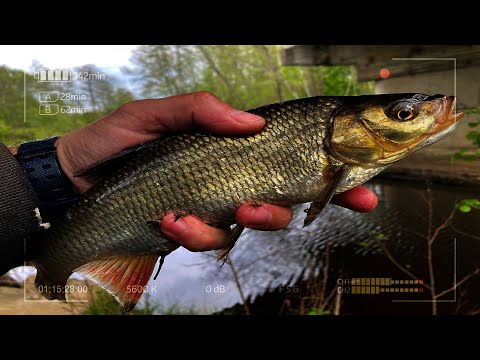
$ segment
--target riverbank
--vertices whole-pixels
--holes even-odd
[[[68,303],[64,303],[57,300],[50,301],[43,298],[36,290],[34,284],[34,276],[31,276],[18,285],[21,287],[11,286],[0,286],[0,315],[70,315],[81,314],[86,308],[91,300],[92,290],[99,288],[88,281],[80,280],[70,279],[67,285],[79,290],[74,294],[70,294],[69,299],[74,301]]]
[[[450,158],[456,149],[433,148],[429,149],[427,148],[412,155],[394,164],[381,173],[377,177],[381,179],[387,179],[413,181],[424,181],[428,180],[440,184],[473,187],[480,187],[480,166],[479,162],[473,162],[459,161],[451,162]]]

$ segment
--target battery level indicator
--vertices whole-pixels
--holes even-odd
[[[38,78],[38,82],[71,82],[71,69],[41,69],[33,75],[37,80]]]

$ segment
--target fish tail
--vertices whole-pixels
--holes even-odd
[[[49,300],[58,300],[66,302],[65,291],[65,287],[69,276],[64,276],[55,279],[48,276],[46,271],[41,267],[37,267],[37,275],[35,281],[35,286],[38,292],[42,295]]]

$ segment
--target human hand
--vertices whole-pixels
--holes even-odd
[[[258,116],[234,109],[208,92],[195,92],[166,98],[133,101],[122,106],[95,122],[59,138],[56,143],[57,153],[61,167],[79,192],[85,192],[94,185],[97,181],[73,176],[76,172],[94,163],[118,153],[128,148],[134,147],[171,133],[181,132],[194,128],[199,128],[208,130],[217,135],[240,136],[257,132],[265,126],[265,120]],[[171,239],[190,250],[199,251],[224,248],[230,241],[229,233],[225,230],[209,226],[194,216],[185,216],[175,221],[174,214],[167,214],[160,223],[161,230]],[[259,230],[276,230],[286,227],[292,218],[292,207],[266,204],[259,207],[244,203],[236,212],[237,222],[243,226]],[[357,211],[364,212],[373,210],[377,204],[377,196],[363,185],[332,197],[332,203]]]

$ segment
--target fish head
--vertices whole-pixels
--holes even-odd
[[[423,94],[406,93],[404,94],[394,94],[355,96],[344,98],[333,115],[326,141],[327,148],[333,157],[347,164],[363,165],[373,167],[389,164],[442,139],[454,130],[463,114],[455,111],[455,96],[435,95],[431,96]]]

